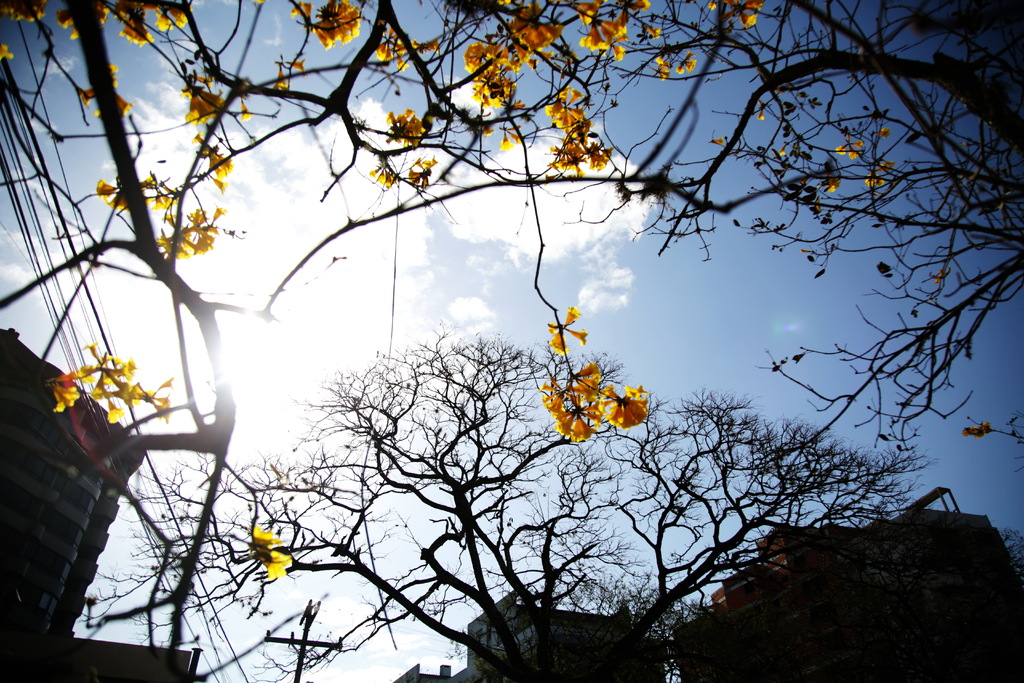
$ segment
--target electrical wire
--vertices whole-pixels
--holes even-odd
[[[56,265],[41,215],[40,204],[56,226],[61,262],[78,257],[80,252],[62,206],[60,196],[70,197],[68,180],[61,152],[53,139],[53,155],[60,170],[61,192],[47,162],[8,61],[1,59],[4,97],[0,98],[0,172],[24,247],[23,255],[31,266],[33,275],[40,283],[38,289],[54,330],[54,339],[59,345],[67,367],[78,367],[84,364],[83,346],[78,327],[85,327],[88,339],[101,340],[106,350],[112,354],[116,351],[99,295],[90,284],[90,272],[82,267],[77,270],[81,280],[74,294],[68,295],[59,277],[48,277]],[[207,616],[203,601],[209,601],[210,593],[201,574],[198,578],[204,595],[198,606],[211,642],[217,641],[212,629],[219,631],[245,681],[250,682],[217,610],[212,610],[212,619]],[[32,53],[22,33],[37,91],[42,90],[37,69],[31,58]],[[216,666],[211,665],[213,678],[220,680],[219,673],[226,667],[215,647]],[[196,641],[199,635],[184,615],[184,625]],[[148,525],[142,525],[150,543],[155,545],[157,540]],[[42,117],[48,126],[53,127],[43,98]],[[154,481],[159,482],[151,459],[147,452],[144,457],[154,476]],[[78,316],[69,315],[76,302],[82,310]],[[157,484],[169,508],[166,489]],[[77,296],[80,288],[86,302]],[[179,534],[183,533],[175,516]],[[203,657],[211,663],[204,650]]]

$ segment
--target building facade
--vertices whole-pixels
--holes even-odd
[[[893,519],[858,529],[836,526],[807,529],[782,529],[762,540],[760,562],[728,578],[712,596],[712,608],[694,617],[679,631],[678,653],[682,669],[700,681],[891,681],[895,682],[999,680],[1024,638],[1024,591],[1000,536],[985,516],[961,513],[948,489],[936,489]],[[944,510],[928,507],[942,501]]]
[[[117,514],[119,492],[114,480],[125,482],[142,462],[142,453],[126,452],[107,462],[98,463],[97,446],[123,428],[107,423],[105,411],[86,396],[62,413],[54,413],[55,402],[45,383],[63,372],[39,358],[20,342],[14,330],[0,330],[0,523],[6,531],[6,551],[0,555],[0,629],[64,636],[73,636],[74,623],[83,612],[87,589],[96,574],[98,558],[106,544],[108,528]]]

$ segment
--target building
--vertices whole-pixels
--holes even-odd
[[[629,614],[624,611],[614,615],[602,615],[554,608],[550,613],[546,628],[549,635],[550,649],[555,671],[585,673],[588,668],[601,662],[601,651],[609,647],[624,633],[629,621]],[[504,683],[505,678],[493,670],[478,653],[468,650],[466,668],[453,675],[450,666],[441,666],[440,675],[422,674],[418,664],[394,683],[424,683],[432,681],[449,681],[453,683]],[[497,603],[505,622],[526,660],[536,658],[539,639],[537,629],[528,612],[516,599],[512,594]],[[644,661],[629,661],[620,666],[608,681],[612,683],[663,683],[664,676],[660,665]],[[471,621],[467,628],[467,634],[501,657],[505,651],[496,630],[484,614]]]
[[[3,666],[3,678],[6,683],[178,683],[193,679],[198,667],[200,650],[185,651],[78,638],[73,638],[12,631],[0,632],[0,662]]]
[[[441,665],[439,668],[439,674],[429,674],[421,672],[421,664],[416,664],[393,683],[430,683],[436,681],[445,681],[453,683],[468,680],[465,676],[465,670],[454,676],[452,674],[452,665]]]
[[[45,382],[64,373],[38,357],[21,342],[14,330],[0,330],[0,523],[5,532],[5,552],[0,555],[0,659],[5,681],[101,682],[147,682],[178,681],[195,670],[197,653],[74,638],[74,625],[84,610],[87,589],[96,575],[98,559],[107,544],[109,528],[118,511],[119,488],[140,466],[144,454],[128,450],[100,463],[98,446],[124,428],[107,422],[105,411],[87,396],[61,413],[54,413],[55,401]]]
[[[712,608],[699,613],[680,629],[677,644],[680,667],[698,681],[910,681],[999,680],[1024,637],[1024,593],[1001,537],[985,516],[961,513],[949,489],[936,489],[892,519],[859,529],[834,525],[809,529],[779,529],[761,541],[759,562],[725,580],[712,597]],[[944,510],[928,507],[942,501]]]
[[[64,373],[42,360],[21,343],[13,329],[0,332],[0,480],[0,522],[7,533],[7,551],[0,558],[0,628],[71,637],[75,623],[83,611],[86,590],[96,574],[98,556],[106,545],[108,528],[116,516],[118,492],[93,463],[96,445],[122,427],[108,424],[105,413],[92,399],[84,398],[62,413],[54,413],[55,402],[44,383]],[[110,473],[124,483],[142,462],[142,453],[126,452],[107,464]]]

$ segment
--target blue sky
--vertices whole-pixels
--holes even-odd
[[[889,285],[875,270],[876,254],[840,255],[819,279],[797,249],[772,250],[770,238],[754,238],[733,224],[780,213],[779,204],[763,199],[719,220],[708,261],[696,242],[681,242],[659,257],[660,238],[641,234],[649,208],[636,204],[601,222],[615,200],[606,188],[567,186],[537,193],[546,252],[539,280],[544,294],[561,309],[578,304],[590,336],[587,350],[610,353],[623,361],[628,379],[667,399],[708,387],[750,396],[767,416],[821,418],[807,394],[765,367],[806,347],[864,346],[873,338],[858,311],[885,318],[894,310],[871,291]],[[364,364],[379,354],[450,324],[466,334],[500,333],[524,344],[544,344],[550,312],[533,291],[537,236],[528,192],[519,189],[476,195],[360,230],[331,246],[305,270],[274,311],[278,322],[226,317],[222,322],[233,350],[230,363],[242,413],[231,456],[241,462],[291,450],[305,430],[292,400],[312,396],[325,375]],[[341,136],[340,122],[321,124],[315,139],[305,128],[281,136],[237,164],[224,197],[206,195],[228,210],[226,226],[246,233],[243,240],[223,240],[211,254],[182,263],[182,273],[197,287],[232,301],[259,305],[290,265],[347,216],[361,216],[395,200],[366,177],[370,165],[321,203],[327,178],[323,147]],[[955,389],[939,398],[950,407],[972,393],[969,404],[946,420],[931,415],[920,420],[919,446],[935,463],[918,476],[921,495],[937,485],[950,487],[964,512],[987,514],[997,527],[1024,528],[1024,506],[1019,497],[1023,448],[1002,437],[965,438],[959,433],[971,418],[1000,424],[1022,406],[1024,371],[1020,351],[1024,302],[1002,305],[976,339],[973,360],[962,362],[954,376]],[[161,290],[111,268],[97,273],[96,284],[118,354],[135,357],[147,387],[179,374],[169,303]],[[154,78],[150,52],[126,45],[107,27],[125,98],[136,103],[132,114],[141,129],[165,131],[146,138],[137,166],[142,173],[180,174],[190,155],[195,128],[180,126],[188,106],[171,80]],[[446,647],[414,626],[400,633],[401,664],[387,642],[378,642],[365,653],[343,656],[332,670],[314,677],[318,682],[393,680],[415,661],[441,664]],[[621,146],[639,133],[652,118],[684,101],[686,85],[656,83],[620,105],[603,131]],[[100,177],[112,181],[114,169],[96,140],[69,139],[60,146],[74,198],[89,195]],[[698,130],[684,152],[701,158],[710,139],[732,129],[727,112],[734,103],[725,87],[702,92]],[[6,293],[28,281],[29,273],[6,197],[0,205],[0,289]],[[273,585],[283,608],[300,611],[313,590],[329,591],[334,611],[324,610],[321,624],[341,623],[357,607],[352,597],[331,586],[308,587],[289,577]],[[3,311],[3,326],[17,328],[30,348],[41,351],[52,332],[38,296],[33,296]],[[843,387],[855,379],[843,362],[808,356],[798,374],[817,386]],[[249,61],[274,60],[286,50],[290,26],[285,15],[267,20]],[[413,104],[373,89],[358,99],[357,115],[382,127],[386,112]],[[875,445],[874,426],[854,427],[868,415],[859,405],[835,429],[853,442]],[[0,29],[17,57],[10,64],[19,81],[29,82],[29,58],[11,22],[3,20]],[[67,105],[50,111],[62,130],[97,133],[99,124]],[[75,77],[84,77],[77,46],[60,37],[58,57]],[[736,170],[721,184],[723,195],[742,196],[754,182],[753,176]],[[106,207],[96,198],[85,201],[92,224],[107,220]],[[54,79],[45,86],[47,95],[66,102],[71,89]],[[106,553],[107,571],[126,568],[127,557]],[[239,627],[257,641],[265,625]],[[121,524],[121,538],[131,537],[129,524]],[[100,635],[130,633],[130,625]],[[546,149],[530,152],[540,164]],[[54,364],[68,366],[68,360],[51,355]],[[506,163],[520,163],[511,151]],[[397,307],[391,316],[392,287]]]

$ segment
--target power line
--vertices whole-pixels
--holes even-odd
[[[62,206],[61,197],[70,198],[69,184],[61,152],[53,140],[53,155],[60,170],[60,188],[51,172],[32,123],[32,117],[21,95],[8,60],[1,60],[4,97],[0,98],[0,171],[25,249],[22,253],[30,265],[54,331],[52,339],[60,345],[66,367],[75,368],[84,364],[83,345],[78,333],[78,325],[85,326],[90,340],[100,340],[108,352],[117,353],[109,330],[99,294],[94,292],[89,282],[90,269],[81,267],[77,269],[80,279],[72,294],[67,294],[59,276],[51,276],[56,265],[49,245],[52,239],[47,236],[39,205],[57,226],[57,241],[63,262],[79,256],[80,252]],[[248,678],[216,609],[210,619],[203,603],[211,598],[203,578],[198,576],[204,595],[198,606],[212,643],[216,640],[211,625],[220,632],[246,682]],[[22,37],[37,91],[42,87],[23,32]],[[215,647],[216,667],[211,666],[213,676],[219,680],[218,672],[225,666]],[[170,509],[166,491],[156,478],[151,459],[146,453],[145,458]],[[52,122],[45,107],[45,98],[41,98],[43,122],[52,129]],[[158,544],[153,531],[146,523],[142,526],[151,544]],[[183,613],[182,619],[192,637],[199,640],[196,632]],[[81,309],[79,316],[71,317],[76,305]],[[85,222],[78,208],[72,205],[72,209]],[[174,518],[179,534],[184,532]]]

